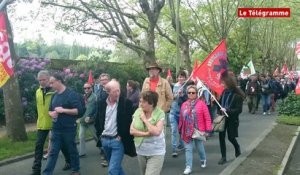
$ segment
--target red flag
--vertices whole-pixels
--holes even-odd
[[[278,65],[273,73],[273,76],[278,76],[279,74],[279,70]]]
[[[197,69],[192,72],[194,72],[194,76],[199,78],[201,80],[212,90],[218,93],[218,94],[222,94],[224,87],[220,82],[221,74],[225,71],[227,70],[227,63],[228,65],[227,56],[227,52],[225,40],[222,40],[220,44],[215,48],[201,64]]]
[[[288,69],[286,64],[284,64],[281,70],[281,74],[288,74]]]
[[[295,89],[295,93],[298,95],[300,95],[300,78],[297,83],[297,85]]]
[[[13,74],[14,73],[12,63],[9,45],[8,41],[8,37],[6,27],[6,17],[4,13],[2,12],[0,12],[0,87],[2,87],[6,82]]]
[[[167,73],[167,77],[172,77],[172,74],[170,68],[169,68]]]
[[[90,69],[89,73],[88,82],[89,84],[93,84],[94,82],[93,76],[92,75],[92,71]]]
[[[196,81],[196,77],[195,74],[194,74],[197,69],[199,65],[198,66],[198,61],[197,57],[194,61],[194,65],[193,70],[191,74],[192,76],[192,80],[195,81]]]

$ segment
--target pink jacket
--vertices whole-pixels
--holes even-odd
[[[197,122],[197,125],[199,130],[204,132],[207,131],[211,131],[212,129],[212,123],[208,108],[204,101],[197,99],[196,103],[195,104],[195,111],[196,109],[195,116],[196,114],[195,121],[193,122]],[[182,104],[180,112],[179,125],[178,124],[179,131],[182,135],[183,140],[189,140],[191,136],[185,135],[186,131],[185,130],[185,128],[189,126],[182,126],[186,123],[185,121],[184,110],[191,107],[190,103],[192,102],[189,100],[188,100]],[[193,130],[193,128],[189,128],[192,130]]]

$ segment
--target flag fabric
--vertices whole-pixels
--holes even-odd
[[[278,65],[273,73],[273,76],[278,76],[279,74],[279,70]]]
[[[92,75],[92,71],[90,69],[88,79],[88,83],[92,85],[94,82],[93,76]]]
[[[300,79],[299,79],[296,86],[295,90],[295,94],[300,95]]]
[[[170,68],[169,68],[167,73],[167,77],[172,77],[172,74]]]
[[[196,70],[193,70],[193,75],[201,80],[212,90],[218,93],[218,94],[222,94],[224,87],[220,82],[221,74],[227,70],[228,61],[227,60],[227,52],[225,40],[222,40],[220,43],[208,56],[201,64],[202,65],[198,66]]]
[[[297,58],[300,59],[300,42],[297,42],[296,44],[295,51]]]
[[[194,62],[193,70],[191,74],[193,82],[194,81],[196,81],[196,80],[195,73],[194,75],[195,69],[196,71],[199,65],[198,60],[199,59],[195,59]]]
[[[288,74],[288,68],[286,64],[284,64],[281,70],[281,74],[285,74],[284,75]]]
[[[242,71],[241,69],[240,75],[242,79],[246,79],[251,75],[255,74],[256,73],[253,62],[251,59],[246,66],[243,66]]]
[[[2,87],[13,74],[14,73],[12,63],[10,51],[9,47],[8,38],[6,27],[6,18],[5,13],[1,12],[0,13],[0,87]]]

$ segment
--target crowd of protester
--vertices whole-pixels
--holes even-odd
[[[227,162],[225,137],[226,133],[235,150],[235,156],[238,157],[241,153],[241,149],[237,140],[239,123],[239,115],[242,111],[243,101],[247,101],[249,113],[256,114],[261,100],[262,102],[263,115],[271,114],[275,109],[277,100],[284,100],[290,92],[296,88],[296,81],[283,77],[273,77],[267,74],[258,74],[252,75],[247,79],[242,79],[229,72],[224,72],[221,77],[221,81],[224,85],[225,89],[221,95],[212,92],[205,86],[197,86],[197,82],[189,81],[187,72],[183,70],[179,71],[176,77],[177,83],[172,83],[171,78],[165,79],[160,76],[162,69],[157,63],[148,65],[147,70],[150,76],[145,79],[141,88],[139,83],[133,80],[128,80],[126,86],[127,94],[121,94],[122,87],[116,79],[112,79],[106,72],[96,76],[94,84],[88,83],[83,84],[84,94],[80,95],[64,85],[64,78],[58,74],[51,74],[45,70],[39,72],[37,76],[40,86],[36,92],[36,97],[38,114],[37,129],[37,136],[34,162],[32,168],[32,175],[52,175],[55,167],[59,152],[63,152],[66,162],[63,170],[72,170],[71,175],[80,175],[80,159],[86,157],[87,152],[85,144],[85,132],[90,131],[101,155],[102,166],[107,167],[108,175],[124,175],[125,173],[122,167],[122,162],[124,155],[137,156],[141,175],[159,175],[162,169],[166,152],[166,145],[170,147],[172,151],[171,156],[176,158],[181,150],[185,152],[185,168],[182,174],[190,174],[193,170],[193,150],[194,144],[199,156],[201,164],[199,166],[203,168],[207,166],[207,156],[205,150],[205,141],[193,137],[193,133],[197,130],[202,133],[204,137],[210,137],[214,134],[213,129],[213,120],[217,114],[227,114],[224,131],[219,132],[220,158],[218,164],[223,164]],[[44,158],[47,159],[45,170],[41,170],[44,143],[50,131],[48,153]],[[167,120],[170,120],[171,132],[171,144],[167,145],[165,137],[165,125]],[[79,152],[76,145],[77,125],[79,125]],[[216,105],[217,100],[221,106]]]

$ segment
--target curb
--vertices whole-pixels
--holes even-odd
[[[32,153],[28,153],[24,155],[18,156],[11,158],[0,161],[0,167],[6,165],[16,162],[21,161],[25,159],[31,158],[34,157],[34,152],[30,152]],[[93,140],[93,138],[88,138],[87,137],[86,142]],[[79,144],[79,141],[75,142],[78,144]]]
[[[233,171],[249,156],[258,145],[260,142],[264,140],[267,135],[268,135],[277,124],[278,123],[274,122],[257,138],[256,138],[252,144],[237,158],[224,169],[219,175],[227,175],[232,174]]]
[[[290,159],[290,155],[291,155],[295,147],[298,136],[299,138],[300,127],[300,125],[295,133],[295,135],[292,140],[289,146],[288,150],[287,150],[285,155],[280,166],[280,168],[277,174],[278,175],[283,175],[284,171],[285,172],[287,165],[288,164]]]

